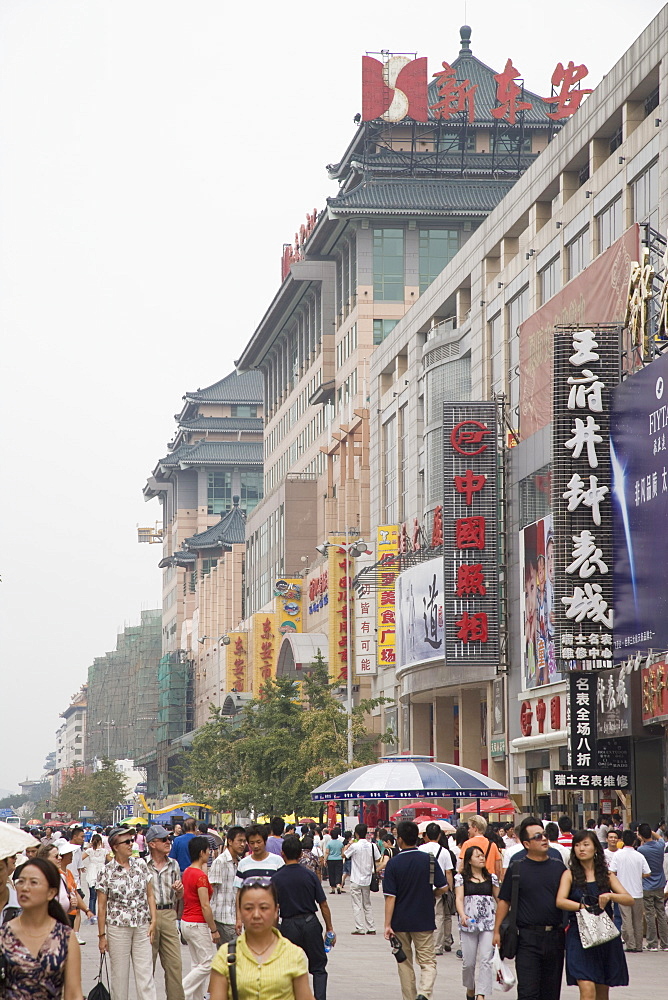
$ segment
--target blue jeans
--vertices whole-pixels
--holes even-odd
[[[89,886],[89,909],[95,916],[96,912],[97,890],[95,886]]]

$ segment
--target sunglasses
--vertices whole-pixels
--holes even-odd
[[[546,833],[539,833],[530,837],[524,838],[528,841],[540,841],[548,839]]]
[[[132,839],[121,841],[117,841],[115,846],[129,845],[133,843],[134,842],[134,838],[130,838]]]
[[[242,885],[244,887],[258,887],[267,888],[272,885],[272,878],[265,876],[252,876],[243,880]]]

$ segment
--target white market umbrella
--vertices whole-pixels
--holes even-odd
[[[388,756],[380,759],[377,763],[356,768],[328,780],[311,792],[311,800],[374,799],[417,799],[443,797],[472,798],[497,798],[508,795],[508,791],[503,785],[480,773],[457,765],[435,761],[430,756]]]
[[[0,822],[0,860],[12,857],[30,847],[40,846],[40,841],[19,828]]]
[[[421,834],[425,833],[427,826],[432,823],[436,823],[444,833],[449,835],[455,833],[455,827],[450,823],[444,820],[434,820],[426,819],[418,823],[418,829]]]

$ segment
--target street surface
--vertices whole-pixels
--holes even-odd
[[[400,1000],[401,996],[395,961],[382,935],[383,919],[383,898],[381,892],[372,896],[377,935],[364,937],[350,936],[354,926],[349,895],[331,896],[324,884],[338,938],[337,944],[329,954],[328,971],[328,1000],[347,1000],[362,993],[364,1000]],[[630,987],[617,987],[611,993],[611,1000],[642,1000],[657,995],[657,985],[668,978],[668,953],[627,954],[630,977]],[[461,961],[456,958],[456,944],[453,952],[437,957],[438,971],[433,1000],[455,1000],[466,995],[461,982]],[[97,946],[97,927],[85,925],[81,933],[88,943],[82,950],[83,990],[85,998],[93,986],[99,963],[99,952]],[[164,983],[159,962],[156,971],[158,1000],[165,1000]],[[565,1000],[578,1000],[578,988],[563,986],[562,995]],[[184,974],[190,967],[188,948],[182,947]],[[495,991],[494,996],[517,1000],[516,990],[504,994]],[[128,1000],[138,1000],[131,976],[131,990]]]

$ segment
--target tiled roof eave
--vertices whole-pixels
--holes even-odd
[[[456,216],[468,218],[473,217],[486,218],[490,213],[491,209],[482,210],[478,209],[436,209],[400,207],[391,208],[347,206],[339,207],[329,205],[332,216],[345,215],[377,215],[386,216],[390,213],[394,216],[409,215],[426,216],[430,215],[451,217]]]
[[[252,466],[262,467],[262,460],[255,460],[248,458],[242,458],[238,457],[230,458],[198,458],[196,457],[191,460],[185,458],[178,461],[173,467],[177,467],[183,470],[190,468],[213,466]]]

